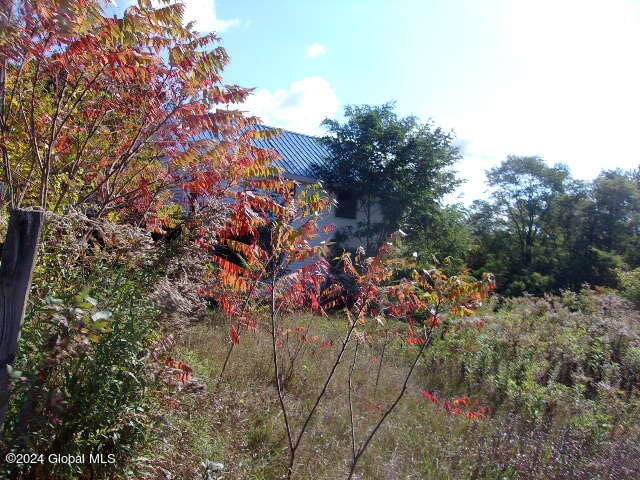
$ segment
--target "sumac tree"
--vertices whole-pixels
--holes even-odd
[[[121,19],[104,16],[98,1],[63,0],[42,2],[2,0],[0,16],[3,25],[0,40],[0,150],[7,203],[14,208],[33,205],[57,212],[68,205],[91,204],[96,216],[118,211],[147,223],[159,221],[172,194],[171,187],[198,178],[198,194],[237,172],[237,168],[230,168],[237,154],[231,146],[247,122],[241,113],[228,107],[245,99],[250,90],[222,83],[221,71],[229,59],[214,33],[202,35],[182,25],[183,4],[167,4],[155,9],[150,0],[143,0],[125,10]],[[203,137],[203,132],[212,132],[217,138]]]
[[[230,107],[245,100],[250,90],[224,83],[220,72],[229,60],[215,33],[202,35],[182,23],[183,4],[142,0],[124,11],[121,18],[106,16],[98,0],[57,0],[42,2],[27,0],[0,0],[0,181],[2,185],[2,207],[13,210],[29,207],[64,213],[68,207],[77,207],[92,217],[107,217],[110,221],[135,223],[160,233],[181,218],[194,230],[202,228],[202,214],[211,198],[228,199],[247,191],[243,181],[273,173],[270,164],[274,155],[251,146],[251,138],[260,133],[245,128],[255,120]],[[0,316],[2,331],[18,333],[22,315]],[[25,301],[0,295],[0,312],[11,309],[13,303]],[[12,334],[0,344],[15,345],[18,336]],[[2,355],[3,368],[13,355]],[[256,194],[254,203],[267,200]],[[22,290],[28,291],[29,278]]]
[[[353,280],[355,294],[350,299],[339,284],[331,282],[328,262],[321,255],[324,245],[312,245],[317,232],[316,216],[329,205],[329,200],[313,187],[293,189],[281,179],[280,202],[249,223],[267,229],[269,239],[268,247],[260,246],[258,232],[254,231],[241,242],[223,238],[222,242],[243,254],[243,265],[221,258],[216,259],[220,270],[211,291],[229,317],[229,348],[219,382],[235,347],[246,333],[265,333],[270,337],[273,383],[282,415],[288,454],[286,476],[292,478],[300,451],[311,435],[311,424],[317,420],[320,405],[325,399],[341,365],[347,360],[350,364],[347,389],[351,442],[348,478],[353,476],[361,458],[379,429],[404,396],[413,372],[435,335],[445,335],[452,318],[471,314],[493,287],[492,278],[488,276],[479,281],[466,276],[450,277],[436,270],[420,271],[411,268],[413,262],[397,257],[396,236],[382,245],[375,256],[343,254],[341,261],[345,274]],[[400,387],[388,404],[382,404],[379,418],[371,425],[358,425],[354,411],[355,386],[352,377],[358,354],[367,345],[388,344],[391,328],[371,328],[386,322],[394,322],[392,338],[400,339],[404,347],[410,350],[410,362]],[[306,345],[315,342],[326,355],[333,355],[328,371],[320,378],[318,390],[306,406],[296,405],[287,384],[293,375],[304,376],[300,368]],[[312,334],[313,322],[291,329],[284,326],[283,315],[295,316],[308,311],[327,316],[331,309],[346,325],[342,338],[322,341]],[[377,373],[370,378],[378,383],[384,357],[384,347]],[[411,272],[409,276],[399,279],[395,273],[400,270]],[[249,234],[249,225],[241,231]]]

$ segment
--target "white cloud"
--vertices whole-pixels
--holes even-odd
[[[443,199],[445,203],[460,203],[469,204],[474,200],[488,197],[488,187],[484,173],[488,169],[496,165],[495,158],[490,158],[468,154],[454,167],[459,173],[458,177],[466,181]]]
[[[240,24],[240,20],[236,18],[228,20],[219,19],[216,14],[216,9],[215,0],[181,0],[174,3],[183,3],[185,7],[183,20],[186,23],[193,21],[196,30],[202,33],[215,32],[223,32],[232,27]],[[134,4],[134,0],[111,0],[112,3],[117,5],[116,9],[121,8],[123,9]],[[164,6],[164,4],[158,0],[153,0],[154,6]]]
[[[637,151],[637,130],[640,107],[640,57],[636,54],[640,40],[640,4],[622,0],[595,1],[591,0],[536,0],[523,2],[510,2],[511,9],[507,19],[511,28],[508,32],[513,56],[520,70],[520,77],[498,97],[505,146],[515,153],[541,154],[551,162],[566,161],[579,178],[593,178],[601,168],[610,168],[612,163],[631,168],[640,161]]]
[[[240,108],[261,118],[266,125],[282,128],[312,135],[319,135],[323,133],[320,123],[326,118],[334,118],[338,112],[340,103],[333,89],[327,80],[319,76],[311,76],[292,83],[288,88],[274,90],[258,89]]]
[[[592,180],[602,169],[637,167],[640,162],[637,141],[640,115],[640,58],[637,51],[640,44],[640,3],[627,0],[522,0],[508,3],[504,14],[504,42],[508,49],[508,75],[481,104],[449,116],[446,123],[455,127],[459,137],[467,140],[465,160],[458,167],[464,177],[470,178],[471,182],[460,189],[469,201],[484,188],[478,178],[485,169],[506,158],[508,154],[542,156],[549,164],[566,163],[576,178]]]
[[[240,24],[240,20],[236,18],[228,20],[219,19],[216,14],[215,0],[184,0],[185,7],[184,18],[185,22],[195,21],[195,29],[206,33],[212,31],[219,32],[223,32],[229,28]]]
[[[327,50],[326,46],[322,44],[318,43],[314,43],[307,48],[305,56],[309,58],[317,57],[326,54]]]

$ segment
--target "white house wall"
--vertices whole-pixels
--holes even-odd
[[[317,222],[318,227],[317,236],[310,243],[314,246],[318,246],[323,242],[328,243],[332,242],[338,233],[346,233],[349,240],[341,242],[340,246],[350,250],[354,250],[365,243],[351,234],[352,230],[356,229],[359,223],[366,223],[366,217],[359,203],[355,218],[336,217],[336,207],[334,204],[330,210],[320,216]],[[381,210],[377,204],[372,210],[371,221],[374,223],[382,221],[382,215]],[[297,262],[292,266],[293,270],[307,265],[314,260],[310,259],[303,262]],[[330,225],[334,225],[335,229],[327,232],[323,230]],[[337,255],[343,253],[334,249],[333,253]],[[334,201],[336,196],[330,194]]]

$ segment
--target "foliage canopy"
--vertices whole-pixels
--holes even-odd
[[[461,156],[452,134],[441,129],[430,122],[421,125],[416,117],[398,117],[393,102],[378,106],[346,106],[345,111],[345,123],[327,119],[322,123],[331,133],[322,139],[331,153],[325,164],[314,166],[315,172],[329,190],[337,193],[347,191],[357,196],[362,213],[354,235],[362,240],[368,252],[372,253],[387,236],[401,226],[417,222],[435,208],[439,199],[458,184],[454,173],[450,168]]]

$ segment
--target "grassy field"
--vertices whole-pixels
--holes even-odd
[[[585,292],[546,299],[522,298],[486,306],[477,317],[463,320],[430,346],[411,379],[405,396],[374,438],[359,465],[354,479],[640,479],[640,421],[640,313],[630,304],[612,294]],[[287,469],[286,436],[274,385],[270,347],[271,337],[266,333],[245,332],[233,351],[222,380],[220,374],[228,349],[228,326],[220,319],[193,326],[183,337],[174,357],[191,364],[196,378],[180,388],[179,405],[166,405],[156,414],[163,431],[146,456],[138,462],[140,477],[163,479],[282,479]],[[294,432],[300,428],[332,364],[346,324],[338,318],[286,318],[287,342],[280,346],[284,386]],[[355,346],[352,341],[301,444],[292,479],[336,479],[348,476],[352,441],[350,424],[348,378]],[[398,393],[416,347],[394,338],[387,343],[379,374],[383,344],[360,343],[352,374],[352,400],[356,443],[360,443]],[[443,409],[444,401],[466,403],[465,412],[486,407],[486,418],[472,418]],[[206,470],[207,462],[224,464],[222,471]],[[427,390],[440,404],[430,401],[422,392]]]

